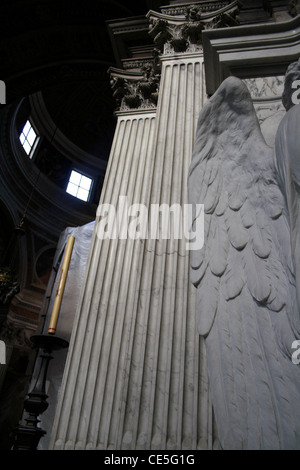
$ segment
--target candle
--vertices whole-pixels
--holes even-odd
[[[73,248],[75,239],[76,237],[70,236],[67,243],[59,280],[53,307],[49,325],[48,330],[48,334],[55,334],[61,305],[66,281]]]

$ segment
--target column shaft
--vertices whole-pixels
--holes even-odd
[[[129,239],[101,240],[97,235],[98,220],[95,228],[84,286],[77,314],[52,435],[51,449],[185,449],[212,448],[212,420],[203,343],[197,332],[196,291],[189,279],[189,252],[186,248],[186,239]],[[129,204],[142,203],[150,210],[152,204],[179,204],[181,208],[187,201],[187,176],[194,139],[197,118],[204,100],[203,63],[200,57],[163,60],[159,102],[156,113],[120,113],[100,203],[109,203],[117,207],[120,196],[126,196]]]

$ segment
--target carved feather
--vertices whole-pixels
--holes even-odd
[[[244,188],[242,185],[242,182],[238,180],[237,184],[235,184],[233,188],[228,192],[228,204],[231,209],[235,211],[240,210],[246,199],[247,197],[246,191],[245,193]]]
[[[271,236],[268,226],[264,222],[264,218],[265,216],[260,209],[256,209],[256,222],[249,229],[252,245],[253,250],[256,255],[261,258],[266,258],[270,255],[272,247],[272,243]]]
[[[228,210],[225,214],[225,222],[227,227],[229,240],[232,245],[238,250],[242,250],[245,247],[249,240],[249,235],[247,231],[244,227],[242,222],[240,213],[232,210]]]
[[[226,300],[230,300],[235,298],[240,295],[243,288],[245,284],[245,279],[244,272],[241,265],[239,257],[239,253],[235,249],[231,248],[230,253],[228,257],[228,263],[227,268],[222,279],[222,283],[224,295]]]
[[[244,227],[247,228],[251,227],[255,222],[255,212],[253,209],[253,208],[249,202],[249,200],[246,200],[241,209],[241,217]]]
[[[220,276],[224,273],[228,263],[227,258],[229,247],[229,243],[228,236],[225,224],[223,218],[220,219],[214,218],[215,221],[214,234],[211,234],[212,242],[211,249],[212,255],[210,259],[209,264],[211,270],[214,275]]]
[[[218,290],[220,281],[219,277],[212,274],[210,270],[207,270],[205,275],[202,280],[202,289],[201,296],[198,296],[198,311],[206,314],[198,316],[198,328],[200,335],[206,336],[209,332],[214,320],[218,305]]]

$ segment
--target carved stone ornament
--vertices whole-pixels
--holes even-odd
[[[205,339],[210,386],[220,445],[222,449],[247,450],[288,450],[300,448],[300,368],[297,351],[300,343],[300,195],[299,148],[300,106],[293,103],[292,82],[300,77],[300,60],[288,68],[283,96],[283,103],[287,111],[279,125],[274,148],[267,145],[261,130],[248,89],[241,80],[232,76],[226,79],[202,109],[198,121],[195,144],[188,179],[189,202],[193,207],[193,230],[197,225],[198,213],[197,204],[204,204],[204,245],[191,253],[191,279],[198,291],[198,331]]]
[[[5,306],[9,304],[14,295],[18,293],[20,289],[20,286],[18,282],[16,282],[12,274],[11,273],[10,268],[1,267],[0,270],[0,304],[1,306]]]
[[[239,0],[235,0],[222,7],[209,12],[203,12],[203,7],[197,4],[185,7],[184,11],[184,15],[170,15],[153,12],[148,12],[149,22],[149,35],[152,37],[156,47],[165,54],[192,52],[197,52],[202,49],[202,39],[201,34],[204,29],[212,29],[239,25],[238,14],[240,10]]]
[[[140,72],[135,72],[125,71],[113,68],[109,70],[113,95],[116,101],[117,105],[119,111],[124,111],[132,109],[151,109],[156,108],[158,97],[160,77],[160,72],[159,67],[155,65],[155,62],[145,62],[142,66]]]

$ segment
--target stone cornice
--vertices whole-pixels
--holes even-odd
[[[120,68],[122,67],[122,61],[132,57],[128,50],[128,38],[133,44],[136,40],[139,45],[144,39],[148,40],[148,20],[144,16],[142,17],[127,18],[122,20],[115,20],[107,21],[107,27],[111,42],[114,53],[116,66]]]
[[[277,75],[284,75],[288,65],[300,57],[300,15],[289,21],[278,23],[272,23],[259,25],[239,26],[233,29],[229,28],[225,28],[214,30],[207,30],[202,32],[204,54],[207,92],[209,96],[213,94],[224,79],[230,75],[234,75],[240,78],[250,78]]]
[[[232,1],[228,0],[224,0],[222,1],[206,1],[196,2],[192,5],[197,7],[197,6],[201,7],[201,9],[203,13],[217,10],[227,6]],[[190,6],[185,3],[181,3],[183,4],[178,4],[170,6],[162,6],[161,9],[162,12],[167,15],[185,15],[188,6]]]
[[[162,53],[166,54],[192,52],[198,52],[202,50],[202,31],[208,29],[232,26],[237,26],[239,23],[237,16],[240,8],[240,1],[234,0],[221,7],[209,12],[203,12],[202,5],[200,4],[186,5],[183,15],[168,14],[155,12],[150,10],[147,15],[150,25],[149,34],[153,39],[155,45]],[[215,7],[221,6],[218,3]],[[175,13],[176,9],[171,11]]]
[[[232,0],[234,1],[220,2],[217,4],[212,4],[209,12],[205,12],[202,4],[200,3],[190,4],[183,6],[179,9],[172,7],[172,14],[165,13],[161,13],[151,10],[147,13],[146,17],[149,19],[154,19],[167,21],[170,25],[173,24],[185,24],[187,20],[192,21],[200,21],[204,23],[208,23],[207,25],[217,17],[223,14],[229,14],[236,10],[236,8],[240,6],[239,0]],[[221,3],[223,6],[219,7]]]

